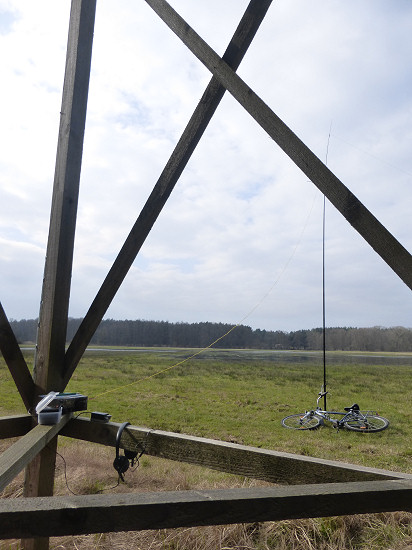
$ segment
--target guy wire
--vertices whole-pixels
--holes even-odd
[[[301,233],[299,238],[289,258],[284,265],[280,273],[272,285],[255,306],[236,324],[232,326],[229,330],[206,347],[198,351],[190,356],[155,373],[141,378],[131,383],[119,386],[96,395],[89,400],[92,400],[104,395],[155,377],[174,368],[199,355],[227,336],[247,319],[261,304],[270,294],[285,272],[294,256],[298,247],[302,241],[303,235],[306,229],[317,197],[316,190],[315,195]],[[323,305],[323,358],[324,380],[323,391],[326,391],[326,318],[325,275],[325,238],[326,198],[324,194],[323,214],[322,263],[322,283]],[[334,137],[342,141],[364,153],[382,162],[382,159],[371,155],[334,134]],[[330,141],[332,129],[332,120],[331,122],[328,137],[325,164],[328,165],[328,160]],[[411,173],[385,162],[384,163],[410,175]],[[324,398],[324,408],[326,411],[326,395]]]
[[[317,196],[316,190],[315,192],[313,200],[301,232],[289,258],[288,258],[280,272],[269,289],[256,304],[240,321],[235,324],[226,332],[212,342],[207,346],[199,350],[195,353],[165,368],[150,375],[145,376],[127,384],[121,385],[98,394],[88,399],[93,400],[104,395],[129,387],[143,381],[148,380],[166,372],[196,357],[214,346],[218,342],[225,338],[227,336],[243,323],[246,319],[252,315],[256,310],[271,293],[287,269],[295,254],[302,240],[311,216]]]

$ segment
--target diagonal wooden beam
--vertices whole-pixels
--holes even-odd
[[[70,419],[70,415],[64,415],[58,424],[49,426],[45,425],[38,425],[21,438],[0,455],[0,491],[4,489],[10,481],[12,481],[29,463],[59,432],[62,428]]]
[[[301,484],[327,482],[365,481],[391,479],[409,479],[412,483],[412,475],[348,464],[337,461],[321,459],[264,449],[240,445],[222,441],[139,427],[130,425],[123,433],[120,447],[140,453],[144,448],[144,453],[148,455],[183,462],[273,483]],[[116,443],[116,437],[120,424],[111,422],[107,423],[99,423],[83,418],[76,418],[66,425],[60,435],[114,447]]]
[[[30,372],[22,353],[14,333],[1,303],[0,304],[0,350],[3,356],[26,408],[27,411],[32,407],[35,391],[35,386]]]
[[[67,351],[65,361],[65,372],[64,385],[68,382],[105,313],[128,272],[139,251],[203,134],[224,94],[225,88],[213,77],[208,86],[154,188],[101,287],[72,341]],[[273,0],[251,0],[241,21],[223,57],[233,70],[237,69],[270,5]]]
[[[399,511],[412,511],[412,482],[403,480],[390,481],[377,481],[340,484],[329,484],[237,489],[178,491],[148,493],[75,496],[29,499],[8,499],[0,501],[0,538],[77,535],[121,531],[148,530],[170,528],[286,520],[291,519]]]
[[[412,256],[358,199],[314,154],[293,132],[213,50],[179,15],[165,0],[145,0],[192,52],[210,71],[280,147],[320,190],[346,219],[394,271],[408,287],[412,289]]]

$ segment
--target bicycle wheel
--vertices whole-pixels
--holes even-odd
[[[349,430],[359,432],[368,433],[379,432],[385,430],[389,425],[389,421],[385,418],[380,416],[367,414],[363,417],[355,418],[355,417],[344,422],[344,426]]]
[[[285,427],[290,429],[305,430],[312,430],[318,428],[321,423],[320,419],[314,415],[306,415],[306,412],[301,414],[290,415],[282,419],[281,423]]]

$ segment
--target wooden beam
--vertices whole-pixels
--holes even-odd
[[[132,426],[128,426],[123,433],[120,447],[139,452],[144,448],[147,455],[198,465],[225,472],[275,483],[286,483],[301,484],[327,482],[339,482],[396,479],[412,479],[412,475],[392,472],[333,461],[285,453],[181,434]],[[70,421],[60,433],[62,435],[114,447],[117,433],[120,424],[111,422],[105,424],[78,418]]]
[[[248,523],[303,518],[399,511],[412,511],[412,481],[389,481],[337,484],[330,484],[240,489],[183,491],[129,494],[75,496],[29,499],[9,499],[0,501],[0,538],[79,535],[83,534],[157,529],[238,523]]]
[[[30,372],[22,353],[14,333],[11,327],[5,312],[0,302],[0,350],[8,367],[25,406],[27,411],[32,407],[35,391],[35,386]]]
[[[165,0],[145,0],[149,5],[222,84],[318,188],[347,220],[394,271],[408,287],[412,289],[412,256],[374,216],[359,200],[316,156],[293,132],[213,50],[177,13]]]
[[[0,440],[10,438],[19,437],[29,432],[32,427],[33,423],[33,418],[29,415],[16,415],[14,416],[4,417],[0,418]]]
[[[84,135],[87,105],[96,4],[96,0],[72,0],[71,7],[62,102],[48,240],[43,282],[34,368],[34,381],[39,393],[46,393],[52,390],[63,391],[63,374],[75,232]],[[55,459],[57,437],[27,466],[24,488],[24,497],[53,494]],[[49,548],[48,539],[22,542],[25,550],[43,550]]]
[[[63,389],[62,382],[68,314],[75,231],[83,146],[95,16],[96,0],[72,0],[71,8],[65,72],[52,201],[48,241],[43,283],[34,371],[35,382],[43,392]]]
[[[0,457],[0,491],[4,489],[10,481],[12,481],[29,463],[59,432],[62,428],[70,419],[70,415],[64,415],[59,423],[51,426],[43,425],[38,425],[3,452]]]
[[[160,176],[155,186],[100,289],[72,341],[67,351],[65,361],[65,375],[64,384],[66,385],[75,369],[98,326],[129,270],[139,251],[196,147],[221,100],[225,92],[224,88],[217,79],[212,78],[170,158]],[[270,5],[272,0],[251,0],[241,21],[228,46],[223,58],[235,71],[238,67],[259,27]]]

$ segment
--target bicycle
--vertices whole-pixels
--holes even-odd
[[[389,421],[375,412],[369,411],[361,411],[356,403],[349,407],[344,407],[344,412],[323,410],[319,405],[319,400],[329,392],[319,392],[316,404],[316,409],[307,411],[301,414],[294,414],[283,418],[281,422],[283,426],[290,429],[307,430],[313,430],[323,425],[325,420],[331,423],[336,429],[345,428],[352,431],[367,433],[375,433],[385,430],[389,425]]]

